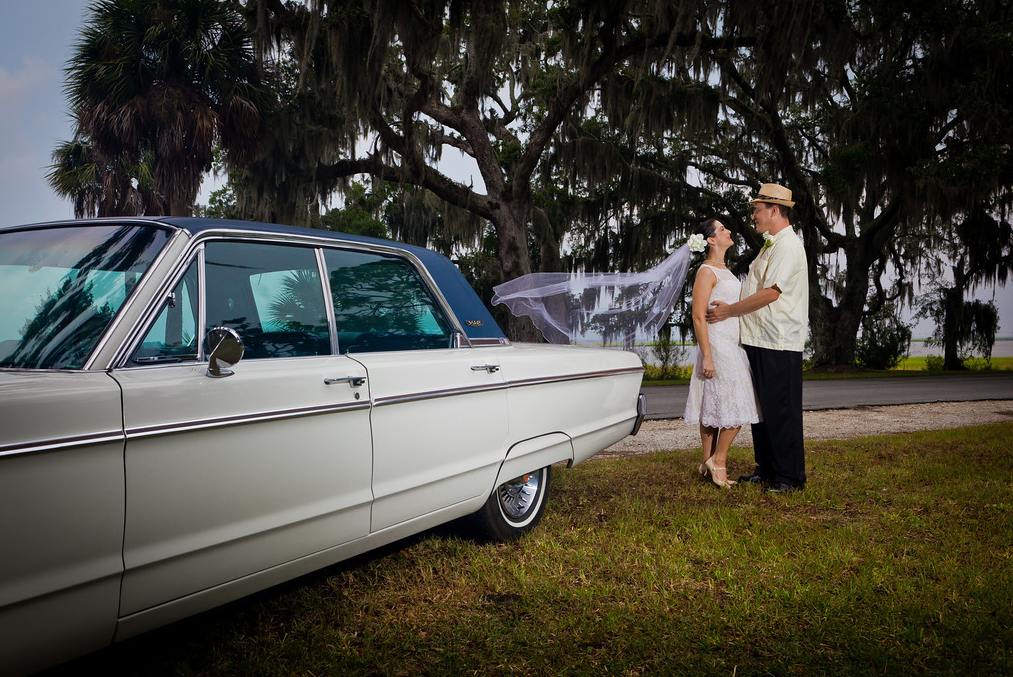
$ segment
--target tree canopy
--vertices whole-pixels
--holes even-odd
[[[77,127],[75,142],[85,145],[92,160],[90,172],[113,174],[97,181],[121,192],[120,198],[101,200],[94,204],[98,212],[123,213],[143,208],[137,200],[129,200],[124,182],[138,179],[135,169],[150,168],[150,186],[159,203],[155,210],[175,215],[189,214],[205,172],[211,169],[214,145],[221,142],[235,163],[249,159],[259,138],[264,95],[259,85],[259,71],[254,56],[252,38],[237,2],[218,0],[100,0],[89,5],[87,19],[67,67],[66,91]],[[79,177],[87,186],[88,177],[62,172],[61,165],[72,156],[59,149],[50,183],[70,188]]]
[[[299,185],[302,198],[324,196],[357,173],[426,190],[443,202],[444,218],[432,222],[475,244],[488,221],[495,233],[499,272],[506,280],[536,269],[638,269],[656,262],[691,223],[711,213],[721,214],[743,242],[738,264],[745,267],[760,243],[748,222],[745,197],[763,181],[779,181],[796,191],[796,222],[810,254],[814,359],[823,364],[851,362],[861,321],[898,295],[906,296],[938,237],[939,227],[983,205],[1007,209],[1010,168],[1009,93],[1011,23],[1007,2],[888,2],[884,0],[762,3],[724,0],[536,3],[519,1],[421,2],[330,0],[306,6],[261,0],[257,7],[262,39],[273,48],[273,71],[290,75],[292,106],[276,141],[297,152],[281,153],[272,182]],[[442,155],[454,149],[474,160],[484,185],[463,185],[437,170]],[[890,273],[902,279],[892,295],[882,282]]]
[[[235,59],[242,72],[210,78],[212,94],[193,101],[233,102],[212,110],[225,123],[217,138],[236,151],[228,158],[236,213],[249,218],[322,227],[320,212],[337,189],[351,191],[352,206],[372,204],[353,181],[366,174],[393,187],[380,190],[387,227],[394,236],[457,254],[487,293],[491,284],[537,270],[639,270],[658,262],[703,217],[719,215],[740,241],[731,266],[742,272],[762,244],[749,223],[748,197],[765,181],[792,188],[797,203],[793,219],[809,254],[811,337],[815,364],[851,364],[862,322],[912,298],[914,284],[942,259],[959,264],[962,252],[952,246],[954,228],[978,213],[1008,225],[1012,186],[1013,16],[1009,0],[786,0],[772,4],[751,0],[565,0],[549,3],[526,0],[249,0],[241,5],[249,30],[256,29],[256,74],[244,50]],[[179,80],[163,77],[97,78],[94,90],[83,80],[113,47],[94,36],[108,34],[96,19],[72,63],[72,100],[85,137],[107,168],[150,166],[159,194],[191,195],[180,168],[209,166],[191,145],[162,143],[175,118],[148,118],[122,138],[137,140],[141,154],[112,154],[108,131],[175,97],[156,94]],[[163,40],[145,48],[189,82],[206,69],[181,66],[177,46],[155,22],[149,34]],[[102,0],[98,10],[209,3],[231,13],[241,6],[231,0]],[[467,183],[441,170],[441,160],[455,152],[470,159],[482,183]],[[987,245],[988,229],[967,229],[962,247]],[[271,107],[254,97],[259,77],[272,89]],[[510,323],[512,338],[534,338],[530,324]],[[141,54],[123,34],[125,54]],[[174,180],[161,165],[174,157]]]

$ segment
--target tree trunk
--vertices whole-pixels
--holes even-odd
[[[503,280],[508,281],[532,272],[527,240],[527,220],[525,216],[526,210],[516,204],[504,203],[493,221],[498,241],[498,256],[503,275]],[[506,331],[508,338],[515,342],[540,342],[544,339],[527,316],[517,317],[510,314]]]
[[[836,307],[828,298],[818,294],[810,303],[810,338],[813,348],[812,365],[817,368],[824,368],[854,365],[858,330],[861,325],[861,316],[863,307],[854,308],[851,304],[842,303]]]
[[[813,347],[813,367],[850,366],[855,365],[855,350],[869,286],[869,265],[856,246],[849,248],[847,259],[848,263],[844,291],[836,307],[831,300],[820,293],[817,280],[810,279],[810,336]]]
[[[947,370],[959,370],[963,368],[958,349],[958,343],[960,332],[959,324],[964,302],[962,287],[956,284],[955,287],[943,289],[944,315],[943,333],[944,363],[943,368]]]

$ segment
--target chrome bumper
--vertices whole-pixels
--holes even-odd
[[[646,416],[647,410],[647,403],[646,396],[642,393],[638,394],[637,411],[637,416],[630,434],[635,436],[639,431],[640,427]]]

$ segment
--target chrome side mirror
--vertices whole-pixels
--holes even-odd
[[[234,373],[230,368],[239,362],[244,352],[243,342],[235,330],[225,327],[215,327],[208,331],[205,337],[205,345],[208,350],[209,360],[207,376],[213,378],[220,378],[230,376]]]

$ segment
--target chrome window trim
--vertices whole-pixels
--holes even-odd
[[[195,260],[198,266],[198,301],[197,324],[195,330],[198,334],[195,338],[197,345],[197,364],[207,361],[204,352],[204,335],[206,331],[207,320],[206,299],[205,248],[202,242],[197,245]],[[183,267],[178,279],[182,278],[189,266]],[[157,311],[150,321],[157,319]],[[176,285],[174,284],[168,288],[170,290]],[[141,338],[146,334],[140,333]]]
[[[261,241],[311,245],[324,249],[342,249],[356,251],[365,251],[390,255],[407,261],[422,278],[425,285],[436,301],[450,325],[451,332],[455,329],[466,335],[459,320],[427,269],[418,257],[406,250],[391,246],[315,236],[311,233],[301,234],[275,233],[238,229],[223,228],[203,231],[194,239],[200,242],[211,240],[232,239],[237,238]]]
[[[109,371],[105,368],[79,369],[60,368],[56,369],[32,368],[17,367],[0,367],[0,372],[23,373],[55,374],[59,373],[68,374],[95,373],[105,373]]]
[[[322,247],[316,247],[314,249],[320,281],[324,298],[324,304],[329,332],[331,355],[339,355],[339,345],[333,299],[333,293],[331,289],[324,253]]]
[[[153,300],[129,333],[111,360],[109,370],[121,368],[146,368],[166,365],[130,365],[126,363],[137,348],[139,343],[150,329],[162,308],[165,299],[186,272],[187,268],[195,261],[199,259],[198,286],[202,291],[204,282],[203,247],[202,243],[198,243],[194,246],[189,246],[182,253],[177,262],[164,278],[161,286],[156,290]],[[203,294],[198,292],[198,304],[197,331],[202,332],[204,317],[204,303]],[[185,364],[196,364],[202,361],[203,345],[202,336],[198,339],[198,360]]]
[[[91,446],[111,442],[122,442],[125,438],[122,429],[106,431],[77,436],[72,436],[15,443],[0,446],[0,457],[16,456],[77,447]]]
[[[325,287],[325,303],[330,309],[328,323],[331,339],[332,355],[338,356],[337,334],[333,316],[333,300],[325,264],[321,267],[324,249],[337,249],[378,253],[395,257],[405,261],[417,272],[450,326],[451,333],[456,330],[467,337],[459,320],[427,269],[415,255],[408,251],[395,247],[315,236],[309,233],[300,235],[223,228],[213,230],[201,231],[181,254],[179,260],[183,263],[174,267],[166,276],[166,282],[156,291],[156,298],[162,299],[172,289],[193,259],[195,251],[201,257],[198,282],[201,289],[198,314],[199,330],[202,335],[206,322],[204,292],[204,271],[203,248],[208,242],[236,240],[248,242],[273,243],[310,246],[315,248],[322,283]],[[131,365],[126,363],[157,314],[162,304],[154,302],[145,313],[110,362],[110,369],[123,368],[143,368],[151,365]],[[201,335],[198,342],[198,364],[206,359],[203,353],[203,339]],[[502,339],[494,339],[495,343],[487,343],[483,345],[505,345]],[[472,339],[469,344],[477,345]]]

